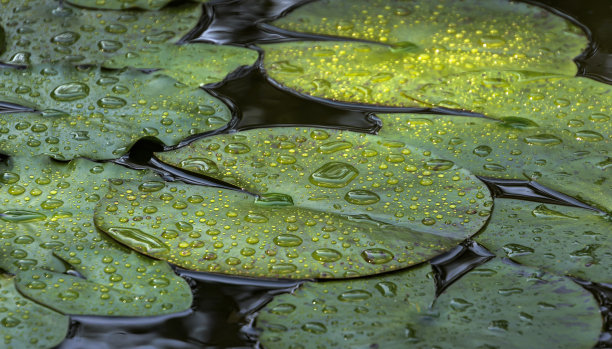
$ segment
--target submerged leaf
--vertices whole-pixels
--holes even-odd
[[[190,3],[169,7],[161,11],[101,11],[74,7],[64,2],[62,7],[57,1],[25,0],[10,0],[0,3],[0,22],[13,24],[5,27],[6,42],[7,50],[0,55],[0,60],[9,63],[26,65],[46,62],[101,63],[108,57],[118,54],[122,55],[132,52],[141,52],[146,49],[150,54],[155,54],[166,46],[177,41],[195,27],[202,13],[202,5]],[[118,0],[105,0],[113,2]]]
[[[417,97],[419,90],[425,85],[440,81],[446,83],[447,77],[466,72],[479,72],[493,69],[523,71],[574,76],[577,68],[572,61],[587,45],[586,37],[577,26],[536,6],[502,0],[436,1],[414,1],[407,3],[400,1],[339,0],[311,2],[273,23],[281,28],[304,33],[337,36],[337,41],[320,41],[292,42],[264,45],[264,66],[270,77],[283,85],[301,93],[332,100],[380,105],[409,107],[431,105]],[[445,90],[462,96],[466,84],[450,84]],[[450,103],[437,103],[435,106],[456,108],[461,106]],[[474,21],[474,13],[482,20]]]
[[[178,150],[157,154],[161,159],[175,166],[207,175],[260,194],[257,198],[241,192],[177,184],[151,183],[127,183],[115,187],[96,209],[96,224],[116,239],[143,252],[190,269],[256,276],[303,278],[309,277],[336,278],[371,274],[412,265],[429,259],[456,245],[479,230],[488,218],[491,199],[487,187],[470,173],[422,148],[413,147],[391,137],[386,138],[344,131],[309,128],[276,128],[241,132],[233,135],[217,135],[202,139]]]
[[[18,287],[24,294],[40,303],[62,312],[73,314],[132,316],[158,315],[183,311],[191,305],[191,295],[190,288],[183,279],[175,275],[167,263],[153,260],[126,249],[96,229],[93,222],[94,207],[107,190],[107,178],[149,178],[146,172],[129,170],[113,164],[98,164],[82,159],[61,163],[42,157],[35,158],[15,158],[14,163],[0,171],[0,198],[2,205],[0,216],[0,268],[18,275]],[[87,280],[71,275],[64,274],[67,264]]]
[[[74,67],[67,65],[39,65],[24,69],[5,68],[0,70],[4,77],[0,83],[0,101],[5,100],[39,110],[35,112],[0,114],[0,152],[11,155],[26,155],[49,154],[56,158],[67,159],[83,156],[95,159],[108,159],[120,157],[139,139],[145,137],[156,137],[168,145],[175,144],[188,136],[221,127],[231,119],[229,108],[219,100],[201,89],[189,88],[178,83],[174,79],[161,75],[150,75],[135,70],[107,71],[92,67]]]
[[[516,348],[532,347],[589,348],[597,343],[601,325],[597,303],[591,294],[567,278],[547,274],[531,268],[507,264],[495,259],[467,274],[447,288],[441,296],[434,300],[434,282],[428,274],[430,270],[428,265],[384,276],[342,282],[308,283],[293,293],[278,296],[260,312],[256,325],[264,330],[260,338],[262,345],[267,348],[344,347],[375,348],[433,347],[454,348],[459,343],[464,347],[474,348],[493,347]]]
[[[218,45],[199,43],[195,43],[187,45],[168,45],[154,56],[145,51],[142,55],[135,53],[114,56],[103,64],[107,68],[122,68],[127,66],[137,68],[162,68],[161,73],[169,76],[183,83],[193,87],[220,82],[230,73],[242,66],[253,65],[258,57],[257,51],[240,47]]]
[[[35,348],[49,348],[54,347],[64,339],[68,330],[69,318],[66,316],[46,308],[22,296],[15,287],[14,282],[14,278],[0,275],[0,334],[3,339],[2,343],[2,347],[8,349]]]
[[[379,134],[384,137],[397,137],[408,143],[427,148],[480,176],[510,179],[524,179],[536,181],[540,184],[599,207],[608,211],[612,210],[612,181],[608,180],[611,158],[606,153],[607,142],[599,142],[601,145],[579,139],[573,133],[562,131],[557,133],[552,127],[539,127],[531,125],[529,120],[516,118],[497,121],[483,118],[439,115],[413,114],[379,114],[384,124]]]
[[[92,8],[110,10],[116,10],[136,8],[147,10],[158,10],[174,0],[65,0],[69,3],[74,5],[88,8]],[[194,0],[198,2],[206,2],[209,0]]]
[[[562,275],[568,275],[597,283],[612,283],[612,223],[605,217],[585,209],[505,199],[496,199],[492,217],[485,230],[474,239],[499,255],[508,257],[522,264],[536,267]]]

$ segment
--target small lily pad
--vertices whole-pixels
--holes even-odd
[[[336,37],[336,41],[320,41],[292,42],[264,45],[264,67],[270,77],[282,85],[303,94],[336,101],[403,107],[430,106],[426,102],[416,97],[416,92],[423,86],[461,73],[486,71],[491,69],[525,71],[571,76],[576,74],[576,66],[572,61],[587,45],[587,38],[578,27],[563,18],[554,15],[541,8],[526,4],[500,0],[484,1],[413,1],[409,3],[391,0],[365,1],[342,0],[310,2],[273,23],[285,30]],[[446,86],[446,90],[461,95],[466,83]],[[478,13],[479,21],[474,20],[474,13]]]
[[[578,208],[505,199],[496,199],[492,217],[485,230],[478,235],[475,240],[501,256],[506,256],[522,264],[536,267],[562,275],[568,275],[597,283],[612,283],[612,223],[608,217],[597,214],[592,211]]]
[[[258,57],[257,51],[246,48],[199,43],[185,45],[168,45],[153,56],[147,49],[142,55],[134,52],[128,54],[115,56],[104,63],[104,67],[113,68],[133,67],[138,68],[160,68],[162,73],[190,86],[194,87],[223,81],[227,75],[242,66],[253,65]]]
[[[6,100],[37,110],[33,113],[0,113],[0,151],[10,155],[26,155],[49,154],[58,159],[70,159],[81,156],[97,159],[112,159],[127,153],[130,146],[142,137],[156,137],[168,145],[175,144],[188,136],[224,126],[232,118],[229,108],[219,100],[201,89],[187,87],[164,75],[149,75],[136,70],[107,71],[94,67],[75,67],[68,65],[38,65],[24,69],[6,68],[0,70],[4,77],[0,83],[0,100]]]
[[[31,158],[13,158],[12,162],[0,171],[0,198],[2,205],[0,216],[0,268],[17,275],[18,287],[24,294],[42,304],[68,314],[141,316],[165,314],[183,311],[191,306],[191,293],[186,281],[175,275],[166,262],[157,261],[128,250],[96,229],[93,220],[94,207],[107,190],[107,178],[125,178],[140,179],[157,177],[142,171],[129,170],[114,164],[99,164],[83,159],[74,160],[68,163],[60,163],[44,157]],[[67,266],[75,270],[86,279],[64,273]],[[54,287],[48,286],[56,283],[61,286]]]
[[[145,47],[153,53],[177,41],[195,27],[202,13],[202,5],[194,3],[187,3],[166,8],[161,11],[140,11],[136,10],[116,11],[91,10],[72,6],[64,2],[61,8],[58,1],[11,0],[0,3],[0,20],[4,25],[6,40],[6,50],[0,56],[0,60],[6,63],[26,65],[48,62],[64,62],[98,64],[113,55],[122,55],[131,52],[140,52]],[[105,1],[118,2],[113,0]]]
[[[3,338],[2,347],[8,349],[35,348],[50,348],[55,346],[63,340],[68,330],[69,318],[64,315],[44,307],[22,296],[15,287],[14,282],[14,278],[4,275],[0,275],[0,334]]]
[[[150,255],[190,269],[254,276],[301,278],[313,277],[334,278],[372,274],[416,264],[442,253],[478,231],[488,219],[491,198],[487,187],[473,175],[423,148],[416,148],[399,140],[345,131],[310,128],[275,128],[262,130],[251,130],[232,135],[222,134],[199,140],[179,150],[156,154],[163,160],[177,167],[207,175],[246,189],[259,197],[234,191],[177,184],[151,183],[126,183],[114,187],[96,209],[96,224],[115,239]],[[141,209],[133,210],[136,201]]]
[[[119,10],[137,8],[147,10],[158,10],[171,2],[173,0],[67,0],[67,2],[73,5],[89,8],[112,10]],[[198,2],[207,2],[207,0],[195,0]]]
[[[278,296],[261,311],[256,323],[263,331],[260,340],[264,348],[346,347],[365,348],[435,347],[454,348],[459,343],[464,347],[476,348],[491,347],[518,348],[530,347],[591,348],[597,343],[602,323],[597,303],[590,293],[567,278],[548,274],[532,268],[507,264],[497,258],[471,271],[447,288],[441,296],[434,300],[435,290],[429,264],[393,274],[343,282],[307,283],[293,293]]]
[[[448,159],[480,176],[509,179],[531,180],[552,189],[566,194],[607,211],[612,211],[612,182],[608,173],[612,160],[606,153],[607,141],[592,142],[581,139],[569,130],[558,132],[552,127],[539,127],[527,119],[517,117],[499,121],[483,118],[440,115],[410,114],[380,114],[383,124],[380,136],[401,138],[406,142],[417,146],[430,148],[441,156]],[[593,143],[602,143],[594,147]],[[590,113],[604,118],[596,113]]]

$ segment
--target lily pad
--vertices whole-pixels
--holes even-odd
[[[108,185],[107,178],[158,178],[142,171],[128,170],[116,164],[99,164],[83,159],[74,160],[68,163],[57,162],[44,157],[18,158],[0,172],[0,198],[2,205],[0,216],[0,268],[17,275],[19,290],[32,299],[56,310],[70,314],[139,316],[165,314],[183,311],[191,306],[191,293],[186,281],[175,275],[166,262],[157,261],[128,250],[96,229],[93,222],[94,207],[107,190]],[[77,271],[82,277],[66,274],[67,266]]]
[[[158,10],[174,0],[67,0],[67,2],[73,5],[89,8],[112,10],[117,10],[137,8],[147,10]],[[207,2],[207,0],[195,0],[198,2]]]
[[[416,146],[430,148],[442,157],[448,159],[480,176],[510,179],[534,180],[540,184],[598,207],[609,212],[612,208],[612,182],[608,173],[611,167],[612,161],[606,149],[607,141],[592,142],[579,136],[569,128],[558,132],[551,128],[539,127],[530,120],[519,117],[508,118],[502,121],[473,117],[415,114],[380,114],[383,126],[379,134],[384,137],[395,137]],[[592,122],[590,126],[596,127],[597,122]],[[593,143],[601,143],[597,148]]]
[[[2,347],[7,349],[36,348],[50,348],[55,346],[63,340],[68,330],[69,318],[66,316],[46,308],[22,296],[15,287],[14,282],[14,278],[3,275],[0,275],[0,334],[3,338]]]
[[[1,83],[0,100],[7,100],[38,111],[31,113],[0,113],[0,151],[10,155],[26,155],[49,154],[58,159],[69,159],[81,156],[97,159],[108,159],[120,157],[139,139],[145,137],[156,137],[168,145],[175,144],[188,136],[224,126],[231,118],[229,108],[219,100],[201,89],[189,88],[166,76],[146,74],[136,70],[107,71],[94,67],[75,67],[68,65],[38,65],[23,69],[7,68],[0,70],[4,74]]]
[[[402,107],[429,106],[426,102],[415,97],[416,92],[424,85],[461,73],[486,71],[493,69],[537,72],[573,76],[577,70],[572,58],[580,54],[587,45],[586,37],[579,28],[563,18],[554,15],[541,8],[526,4],[499,0],[483,1],[413,1],[409,3],[391,0],[365,1],[312,1],[273,23],[283,29],[310,34],[338,36],[337,41],[290,42],[264,45],[264,66],[269,76],[282,85],[303,94],[339,101]],[[465,85],[455,85],[447,87],[454,93],[462,94]],[[474,13],[478,13],[478,21],[474,20]],[[340,41],[343,37],[351,41]]]
[[[115,56],[104,63],[104,67],[113,68],[133,67],[138,68],[160,68],[162,73],[190,86],[195,87],[212,83],[217,83],[224,80],[226,76],[240,67],[253,65],[258,57],[258,52],[247,48],[209,44],[199,43],[185,45],[169,45],[152,56],[149,50],[144,50],[142,55],[135,53]]]
[[[592,211],[578,208],[505,199],[496,199],[492,217],[485,230],[474,239],[501,256],[506,256],[522,264],[541,268],[554,273],[571,276],[598,283],[612,283],[612,223],[608,217],[596,214]]]
[[[150,255],[190,269],[256,276],[301,278],[312,277],[348,277],[371,274],[412,265],[429,259],[456,245],[479,230],[487,220],[492,202],[487,187],[470,173],[422,148],[417,148],[397,140],[345,131],[310,128],[276,128],[245,131],[231,135],[215,135],[195,142],[176,151],[157,153],[161,159],[177,167],[214,177],[260,195],[257,199],[245,193],[179,184],[151,184],[127,183],[115,187],[97,207],[96,224],[111,236]],[[143,211],[131,209],[136,201]],[[152,241],[150,249],[145,241]]]
[[[405,347],[428,348],[432,347],[453,348],[459,343],[464,347],[476,348],[491,347],[518,348],[530,347],[591,348],[597,343],[602,323],[597,304],[592,295],[569,279],[544,273],[539,270],[505,263],[497,258],[464,276],[446,289],[440,297],[434,300],[434,284],[428,265],[388,275],[343,282],[307,283],[293,293],[278,296],[260,312],[256,325],[264,330],[259,340],[265,348],[343,347],[364,348],[401,348]]]
[[[48,62],[73,62],[93,64],[101,63],[112,55],[139,52],[146,48],[154,52],[162,50],[170,43],[176,42],[195,27],[202,13],[202,5],[194,3],[187,3],[166,8],[162,11],[107,11],[93,10],[75,7],[64,2],[61,8],[58,1],[23,0],[11,0],[0,3],[0,20],[4,25],[6,40],[6,51],[0,55],[0,60],[9,63],[27,65]]]

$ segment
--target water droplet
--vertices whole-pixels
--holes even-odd
[[[349,203],[357,205],[368,205],[376,203],[381,199],[376,193],[366,190],[352,190],[347,192],[344,198]]]
[[[145,192],[155,192],[165,188],[165,183],[160,181],[146,181],[139,185],[139,190]]]
[[[479,145],[481,146],[477,146],[473,151],[474,154],[480,157],[484,157],[488,156],[491,153],[492,149],[491,147],[484,145]]]
[[[77,291],[71,290],[66,290],[64,291],[59,293],[58,296],[61,300],[66,301],[72,301],[77,299],[80,295]]]
[[[245,144],[241,143],[231,143],[227,145],[224,149],[226,153],[237,154],[242,154],[247,153],[251,150],[250,147]]]
[[[11,316],[8,316],[4,318],[0,321],[1,325],[9,328],[18,326],[21,322],[20,320],[16,318]]]
[[[170,249],[161,240],[156,237],[149,235],[138,229],[133,228],[111,227],[107,231],[110,235],[119,241],[127,245],[135,248],[147,253],[156,254],[162,254],[168,251]]]
[[[77,33],[68,31],[59,34],[55,36],[51,39],[51,42],[62,46],[69,46],[75,43],[80,37],[81,36]]]
[[[25,210],[7,210],[0,213],[0,219],[4,221],[16,223],[21,223],[39,221],[47,219],[45,215],[37,212],[33,212]]]
[[[144,38],[144,42],[151,44],[163,43],[171,39],[175,36],[175,33],[174,33],[170,31],[164,31],[157,34],[150,35],[146,35]]]
[[[474,305],[470,302],[460,298],[453,298],[452,300],[451,298],[450,306],[453,310],[461,312],[464,311]]]
[[[352,290],[344,292],[338,296],[338,299],[345,302],[362,301],[369,299],[372,295],[371,293],[364,290]]]
[[[294,247],[298,246],[302,244],[302,239],[299,237],[295,235],[289,234],[280,234],[274,238],[274,243],[279,246],[284,247]]]
[[[439,159],[432,159],[427,161],[426,162],[424,166],[424,167],[429,170],[438,171],[444,171],[449,169],[453,167],[454,166],[454,162],[449,160]]]
[[[508,257],[513,257],[527,255],[534,253],[534,251],[532,248],[518,244],[507,244],[503,246],[503,248],[506,253]]]
[[[100,40],[97,45],[100,51],[108,53],[112,53],[117,51],[123,47],[123,43],[113,40]]]
[[[547,218],[558,218],[579,219],[576,217],[574,217],[566,215],[558,211],[548,208],[545,204],[541,204],[532,210],[532,215],[536,217]]]
[[[329,133],[323,130],[314,130],[310,133],[310,137],[317,140],[324,140],[328,138],[329,138]]]
[[[321,145],[317,150],[319,152],[323,154],[328,154],[351,148],[353,146],[351,142],[345,141],[334,141],[332,142],[328,142]]]
[[[315,250],[312,254],[312,257],[316,260],[323,262],[334,262],[338,260],[342,257],[341,253],[333,249],[325,248]]]
[[[534,135],[523,138],[525,142],[531,145],[538,145],[549,146],[556,145],[562,143],[561,139],[553,135],[547,134],[541,134],[537,135]]]
[[[340,162],[330,162],[317,169],[309,178],[311,183],[321,187],[336,188],[340,188],[347,185],[358,175],[358,171],[352,166],[348,164]]]
[[[384,249],[376,248],[372,249],[367,249],[361,252],[361,256],[365,261],[371,264],[382,264],[387,263],[393,260],[394,256],[391,252]]]
[[[255,198],[255,204],[266,206],[292,206],[294,205],[292,197],[288,195],[280,193],[267,193],[259,196]]]
[[[265,216],[261,214],[251,213],[250,213],[245,216],[244,220],[251,223],[264,223],[268,222],[268,217]]]
[[[269,266],[269,271],[272,273],[281,274],[285,274],[294,272],[298,269],[295,265],[287,263],[281,263],[279,264],[274,264]]]
[[[147,283],[151,286],[155,288],[160,288],[167,287],[170,283],[170,282],[167,278],[163,277],[156,277],[158,278],[153,278]]]
[[[327,328],[321,323],[315,322],[308,322],[301,326],[302,330],[308,332],[316,334],[321,334],[327,332]]]
[[[90,91],[88,85],[78,82],[70,82],[58,86],[51,92],[50,96],[54,99],[58,101],[73,101],[77,100],[82,99],[88,96]]]
[[[108,96],[107,97],[103,97],[98,100],[97,103],[98,106],[104,108],[111,109],[115,109],[120,108],[126,105],[128,103],[123,99],[118,97]]]
[[[277,162],[283,164],[292,164],[296,162],[296,158],[290,155],[281,155],[277,157]]]
[[[268,310],[268,312],[280,315],[284,315],[292,313],[296,308],[296,306],[287,303],[283,303],[275,306]]]
[[[375,288],[380,292],[382,296],[387,297],[392,297],[396,295],[397,287],[397,286],[394,282],[383,281],[376,284]]]
[[[205,158],[193,158],[185,160],[180,162],[180,167],[190,170],[193,170],[201,173],[208,174],[214,174],[219,172],[217,164],[213,161],[209,159]]]
[[[39,205],[44,209],[48,209],[49,210],[61,207],[64,203],[64,201],[56,199],[48,199],[44,201]]]
[[[502,123],[502,127],[503,126],[516,129],[529,129],[539,127],[539,125],[533,121],[529,119],[518,117],[503,117],[505,118],[501,118]]]
[[[578,140],[592,142],[597,142],[603,140],[604,138],[601,134],[593,131],[586,130],[582,130],[575,133],[575,138]]]

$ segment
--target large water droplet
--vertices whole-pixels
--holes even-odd
[[[205,158],[190,158],[192,159],[187,159],[180,162],[180,167],[190,170],[194,170],[201,173],[208,174],[214,174],[219,172],[217,164],[213,161],[209,159]]]
[[[330,162],[317,169],[309,178],[311,183],[321,187],[336,188],[340,188],[347,185],[358,175],[358,171],[351,165],[340,162]]]
[[[292,197],[288,195],[280,193],[267,193],[259,196],[255,198],[255,204],[266,206],[292,206],[294,205]]]
[[[325,248],[315,250],[312,254],[312,257],[316,260],[323,262],[334,262],[338,260],[342,257],[341,253],[333,249]]]
[[[348,202],[352,204],[359,205],[368,205],[373,204],[379,201],[380,197],[375,193],[367,190],[360,189],[358,190],[352,190],[346,193],[344,199]]]
[[[128,103],[123,99],[118,97],[108,96],[107,97],[103,97],[101,98],[97,101],[97,105],[103,108],[112,109],[117,109],[122,107],[126,105]]]
[[[0,213],[0,219],[4,221],[16,223],[21,223],[38,221],[47,219],[45,215],[41,213],[24,210],[7,210]]]
[[[341,293],[337,298],[341,301],[348,302],[357,301],[361,301],[369,299],[372,295],[371,293],[364,290],[352,290]]]
[[[447,170],[453,167],[454,164],[453,161],[441,159],[432,159],[427,161],[426,162],[424,166],[424,167],[429,170],[438,171],[442,171]]]
[[[561,139],[553,135],[547,134],[540,134],[538,135],[534,135],[525,137],[524,140],[527,143],[531,145],[539,145],[550,146],[562,143]]]
[[[226,153],[237,154],[242,154],[247,153],[251,150],[250,147],[245,144],[241,143],[231,143],[227,145],[224,149]]]
[[[88,96],[90,91],[88,85],[78,82],[70,82],[58,86],[52,91],[50,96],[54,99],[58,101],[73,101],[77,100],[82,99]]]
[[[274,238],[274,243],[279,246],[284,247],[294,247],[298,246],[302,244],[302,239],[299,237],[295,235],[289,234],[280,234]]]
[[[107,231],[110,235],[119,241],[127,245],[135,248],[147,253],[157,254],[166,252],[170,249],[161,240],[138,229],[133,228],[111,227]]]
[[[361,254],[362,258],[367,262],[371,264],[383,264],[391,261],[394,257],[391,252],[384,249],[376,248],[364,250]]]
[[[55,36],[51,39],[51,42],[62,46],[69,46],[75,43],[80,37],[81,36],[77,33],[68,31],[59,34]]]
[[[353,146],[350,142],[346,141],[334,141],[332,142],[328,142],[321,145],[317,150],[319,152],[324,154],[328,154],[351,148]]]

